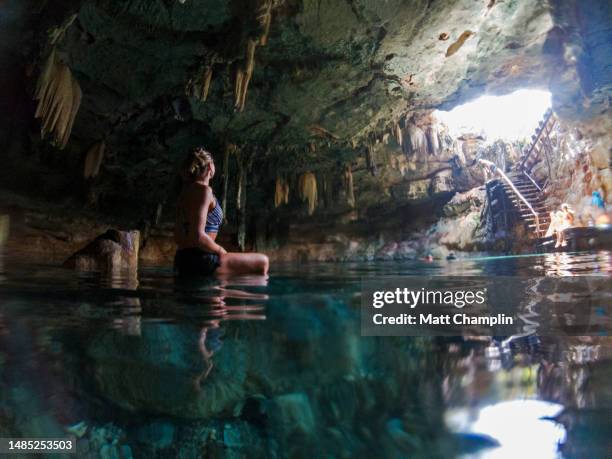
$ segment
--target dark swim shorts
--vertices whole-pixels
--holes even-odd
[[[220,266],[219,256],[214,253],[209,253],[197,248],[186,248],[177,250],[174,260],[174,267],[175,271],[179,276],[210,275]]]

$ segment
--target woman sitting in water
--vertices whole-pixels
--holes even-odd
[[[175,229],[175,240],[178,247],[174,261],[175,269],[179,275],[241,274],[267,274],[269,263],[267,255],[258,253],[229,253],[221,246],[215,242],[218,232],[223,220],[223,210],[215,197],[209,184],[215,173],[215,167],[211,154],[202,148],[196,148],[185,160],[182,171],[183,187],[178,198]]]

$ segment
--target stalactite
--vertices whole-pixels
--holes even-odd
[[[405,156],[401,156],[401,159],[398,159],[398,168],[402,177],[404,177],[409,167],[409,164],[408,164]]]
[[[283,194],[283,202],[284,204],[288,204],[289,202],[289,184],[286,180],[284,183]]]
[[[366,159],[366,165],[372,176],[376,176],[377,172],[376,159],[375,161],[373,145],[369,144],[366,147],[365,151]]]
[[[86,155],[84,167],[84,178],[92,178],[97,176],[99,172],[103,159],[106,145],[104,141],[97,143],[91,147],[88,151]]]
[[[242,98],[243,87],[244,81],[244,71],[242,68],[238,68],[236,72],[235,81],[234,95],[235,99],[235,108],[238,109],[240,108],[240,102]]]
[[[63,40],[66,32],[72,25],[76,19],[78,15],[75,13],[68,17],[61,26],[53,28],[49,32],[49,42],[51,45],[55,45],[59,42]]]
[[[420,128],[413,124],[409,123],[406,129],[406,133],[408,137],[408,141],[404,144],[404,153],[409,154],[416,154],[421,157],[426,157],[427,153],[427,139],[425,133]]]
[[[308,201],[308,214],[311,216],[316,208],[318,196],[317,195],[317,181],[315,175],[311,172],[305,172],[300,176],[299,181],[299,193],[302,201]]]
[[[207,100],[208,95],[212,78],[213,71],[212,66],[208,66],[205,70],[202,77],[202,86],[200,96],[200,100],[204,102]]]
[[[272,16],[272,0],[265,0],[259,9],[259,14],[257,19],[263,29],[262,35],[260,36],[259,43],[262,46],[266,46],[270,29]]]
[[[247,168],[246,158],[242,154],[238,154],[238,167],[239,171],[238,178],[237,203],[236,205],[238,216],[238,227],[237,242],[241,251],[245,251],[246,235],[246,204]]]
[[[227,207],[228,188],[229,182],[229,161],[230,155],[236,151],[237,147],[233,144],[227,144],[224,151],[223,170],[223,186],[222,205],[222,209],[226,209]],[[224,217],[226,219],[226,213]]]
[[[350,165],[347,165],[345,169],[344,176],[345,187],[347,200],[348,205],[352,208],[356,207],[355,206],[355,202],[354,187],[352,171]]]
[[[432,124],[427,127],[426,131],[427,145],[429,154],[436,156],[439,154],[440,148],[439,138],[438,134],[438,130],[436,126]]]
[[[331,206],[332,201],[331,194],[331,179],[329,171],[323,171],[319,177],[319,183],[321,184],[322,192],[318,194],[320,194],[321,198],[321,203],[318,203],[326,208]]]
[[[75,119],[79,109],[82,99],[82,92],[77,80],[72,77],[72,90],[73,96],[72,101],[72,105],[70,113],[69,121],[64,133],[64,136],[60,144],[62,148],[67,144],[71,134]]]
[[[281,177],[277,177],[275,185],[275,196],[274,200],[275,204],[275,208],[277,208],[283,204],[288,204],[289,198],[289,185],[285,179]]]
[[[38,81],[34,99],[39,102],[34,116],[41,119],[41,137],[43,138],[48,134],[53,134],[54,141],[62,150],[66,145],[71,133],[72,127],[82,99],[81,89],[68,67],[58,59],[54,48],[50,54]]]
[[[262,30],[260,35],[255,38],[248,38],[245,56],[246,66],[237,68],[235,83],[235,108],[240,112],[244,110],[246,102],[246,98],[249,84],[253,74],[255,62],[255,54],[257,46],[266,46],[271,24],[273,2],[270,0],[264,0],[258,8],[256,20],[257,20]]]
[[[403,134],[400,126],[399,123],[396,123],[394,127],[394,132],[396,139],[397,142],[401,147],[403,143]]]
[[[258,43],[256,39],[249,38],[247,43],[246,62],[246,67],[243,69],[239,69],[240,77],[240,82],[238,85],[238,75],[237,78],[237,86],[239,90],[237,94],[236,107],[238,111],[243,111],[246,103],[246,97],[249,84],[254,70],[255,58],[255,51]]]

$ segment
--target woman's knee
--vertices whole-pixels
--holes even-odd
[[[265,274],[268,272],[269,266],[269,260],[266,254],[257,254],[257,265],[260,270]]]

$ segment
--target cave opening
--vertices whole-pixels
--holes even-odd
[[[484,95],[475,99],[454,107],[449,111],[439,110],[434,111],[434,117],[447,126],[450,135],[456,138],[469,133],[482,137],[485,143],[492,143],[498,140],[510,142],[524,140],[533,134],[544,114],[551,106],[552,95],[549,91],[538,89],[520,89],[508,94],[502,95]]]

